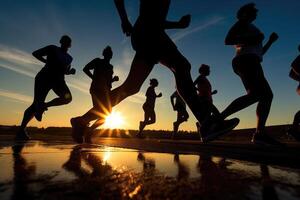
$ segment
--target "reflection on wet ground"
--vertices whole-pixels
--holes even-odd
[[[275,166],[271,166],[219,157],[213,157],[206,154],[192,155],[144,152],[131,149],[115,148],[96,145],[68,145],[56,143],[48,144],[36,141],[25,144],[21,143],[3,146],[0,150],[0,199],[120,199],[266,199],[270,200],[283,199],[300,199],[300,170]]]

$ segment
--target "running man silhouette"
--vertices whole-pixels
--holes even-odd
[[[161,97],[162,97],[162,93],[156,94],[155,89],[158,85],[158,83],[157,79],[150,79],[150,85],[148,88],[145,97],[146,95],[146,101],[143,105],[144,115],[144,121],[141,121],[139,127],[139,131],[137,135],[138,137],[142,137],[142,132],[146,125],[148,125],[152,124],[156,122],[155,105],[156,98]]]
[[[297,88],[297,92],[300,96],[300,56],[299,54],[293,62],[292,62],[291,66],[290,77],[295,80],[299,82],[299,84]],[[288,129],[288,134],[292,136],[298,141],[300,141],[300,133],[298,129],[299,129],[300,117],[300,111],[299,111],[295,114],[294,118],[293,123],[289,130]],[[300,46],[299,44],[298,49],[300,52]]]
[[[212,95],[217,94],[217,90],[212,91],[212,87],[210,82],[207,78],[210,74],[210,66],[206,65],[207,64],[202,64],[199,68],[199,75],[194,82],[194,83],[196,86],[198,95],[203,98],[204,98],[208,101],[212,103],[213,102],[212,97]]]
[[[180,124],[188,120],[189,116],[189,115],[186,109],[186,105],[185,103],[180,96],[176,90],[171,96],[170,98],[172,106],[174,111],[177,111],[177,119],[174,123],[173,121],[173,133],[172,138],[175,139],[177,135],[179,127]]]
[[[220,113],[217,108],[213,105],[213,102],[212,95],[217,94],[217,90],[212,91],[212,87],[210,82],[207,78],[210,74],[210,66],[206,65],[207,64],[202,64],[199,68],[199,75],[194,82],[194,83],[196,87],[198,96],[202,99],[203,102],[206,102],[207,106],[210,107],[210,112],[209,114],[214,116],[215,117],[220,117]],[[198,131],[200,133],[201,141],[202,139],[202,135],[200,130],[200,126],[199,122],[196,122],[196,124]]]
[[[237,13],[237,17],[238,21],[232,26],[227,35],[225,41],[225,45],[234,45],[236,49],[236,55],[232,62],[234,72],[240,77],[247,92],[247,94],[236,99],[221,113],[224,119],[232,114],[241,110],[257,102],[258,102],[256,113],[257,115],[257,125],[256,132],[254,133],[251,142],[258,144],[280,145],[280,143],[266,134],[265,126],[270,110],[273,97],[272,91],[264,75],[261,64],[263,56],[274,42],[278,39],[278,35],[275,33],[271,34],[267,43],[263,47],[264,34],[252,23],[257,17],[257,10],[254,3],[250,3],[241,7]]]
[[[22,122],[19,130],[16,135],[16,140],[26,140],[30,139],[26,131],[26,126],[34,117],[41,122],[43,113],[50,107],[64,105],[70,103],[72,100],[72,96],[70,91],[65,81],[64,76],[71,74],[75,74],[76,70],[73,68],[71,68],[71,63],[73,59],[67,52],[71,45],[71,39],[68,35],[61,36],[60,42],[61,46],[50,45],[43,48],[37,50],[32,53],[33,56],[45,64],[45,66],[38,73],[35,78],[34,93],[34,99],[32,105],[25,110]],[[45,102],[46,97],[50,90],[53,90],[58,97],[46,103]]]
[[[205,138],[210,138],[211,140],[227,131],[232,130],[238,123],[238,119],[234,119],[226,121],[214,121],[214,124],[204,122],[209,116],[209,112],[206,105],[202,104],[197,95],[190,73],[191,66],[187,59],[180,53],[176,46],[165,32],[165,29],[183,29],[188,27],[190,23],[191,17],[190,15],[185,15],[178,21],[172,22],[166,20],[170,4],[170,0],[140,0],[140,12],[136,22],[133,27],[128,19],[124,4],[124,0],[114,0],[121,19],[122,28],[124,33],[128,36],[131,36],[132,46],[136,53],[132,62],[130,71],[128,76],[124,83],[119,87],[113,90],[111,95],[112,105],[114,106],[129,96],[136,94],[140,89],[142,85],[152,70],[155,64],[160,63],[166,66],[173,72],[175,77],[177,90],[179,94],[187,104],[199,122],[203,123],[201,129],[206,133]],[[212,129],[211,127],[217,127],[216,129]]]
[[[113,76],[113,65],[109,64],[113,54],[111,47],[107,46],[103,51],[102,54],[104,58],[103,59],[97,58],[94,59],[85,66],[83,70],[92,80],[90,89],[90,93],[92,98],[93,106],[87,113],[82,116],[71,119],[72,131],[72,136],[75,141],[79,143],[83,143],[83,138],[84,132],[88,129],[88,133],[91,134],[98,126],[102,125],[105,121],[106,116],[110,114],[112,108],[110,102],[110,95],[112,84],[112,82],[120,80],[118,76]],[[89,124],[92,120],[96,120],[92,126],[88,128]]]

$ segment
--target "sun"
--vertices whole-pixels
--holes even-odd
[[[112,113],[107,116],[105,120],[105,123],[103,125],[104,128],[114,129],[118,128],[122,128],[122,127],[124,124],[124,119],[121,113],[116,111],[112,111]]]

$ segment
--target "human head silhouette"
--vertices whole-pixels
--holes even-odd
[[[64,49],[67,49],[71,47],[71,42],[72,42],[71,38],[67,35],[63,35],[60,40],[61,47]]]
[[[103,51],[102,54],[106,60],[107,59],[110,60],[112,58],[113,54],[112,50],[110,46],[106,46]]]
[[[238,10],[237,15],[238,20],[250,23],[256,19],[258,10],[256,9],[258,8],[256,8],[254,3],[250,3],[248,4],[247,4],[243,6]]]
[[[208,76],[210,73],[210,66],[205,64],[201,64],[201,66],[199,68],[199,72],[201,75]]]
[[[158,82],[157,79],[153,78],[155,79],[150,79],[150,85],[154,87],[157,87],[158,86]]]

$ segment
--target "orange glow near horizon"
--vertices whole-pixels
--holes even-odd
[[[104,128],[114,129],[123,128],[125,127],[123,127],[125,123],[124,118],[121,113],[116,111],[112,111],[112,113],[111,113],[106,117],[105,122],[103,125]]]

